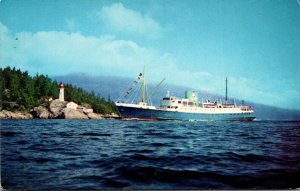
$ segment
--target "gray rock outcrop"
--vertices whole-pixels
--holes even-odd
[[[103,115],[95,113],[86,113],[86,115],[87,115],[89,119],[103,119]]]
[[[61,118],[68,119],[89,119],[87,115],[86,115],[81,111],[68,108],[64,108],[62,111],[61,116]]]
[[[34,117],[31,114],[27,113],[17,112],[13,112],[5,110],[1,110],[3,111],[0,111],[0,119],[31,119]]]
[[[53,100],[50,104],[49,109],[51,113],[49,117],[50,118],[60,118],[61,114],[62,116],[62,111],[65,107],[66,106],[65,102],[58,100],[60,99],[57,99]]]
[[[34,108],[32,112],[32,113],[35,118],[46,119],[50,118],[50,113],[48,109],[49,108],[47,108],[43,106],[37,106],[39,107],[34,107]]]

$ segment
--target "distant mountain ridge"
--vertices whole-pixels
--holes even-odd
[[[87,91],[93,91],[97,94],[100,94],[103,98],[108,99],[115,101],[125,92],[134,79],[130,78],[111,76],[99,76],[91,75],[83,73],[76,73],[62,76],[57,76],[51,77],[58,81],[63,81],[63,82],[72,84],[82,88]],[[245,100],[245,105],[251,105],[254,109],[258,121],[259,120],[300,120],[300,110],[293,110],[280,108],[257,103],[249,102]],[[163,83],[156,93],[151,99],[153,104],[158,105],[161,98],[166,95],[167,91],[170,91],[170,94],[179,97],[184,97],[185,90],[193,90],[199,92],[199,98],[201,101],[201,98],[213,100],[224,98],[224,95],[219,95],[196,89],[192,89],[187,87],[174,85],[167,83]],[[157,84],[148,83],[148,91],[150,92]],[[236,98],[236,103],[240,105],[242,101]],[[147,80],[151,82],[151,79]],[[233,98],[230,99],[233,101]]]

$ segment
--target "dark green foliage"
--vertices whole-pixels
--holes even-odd
[[[52,80],[47,76],[37,74],[37,75],[33,77],[29,76],[28,71],[22,72],[18,69],[8,67],[4,68],[0,68],[0,110],[5,109],[13,111],[16,110],[29,110],[34,107],[44,103],[45,101],[40,99],[45,96],[49,97],[53,97],[53,99],[57,99],[59,94],[58,82]],[[81,88],[74,87],[70,84],[65,84],[65,101],[72,101],[82,105],[83,104],[87,104],[91,105],[96,113],[101,113],[105,114],[115,112],[114,107],[112,102],[108,102],[99,96],[95,95],[95,92],[90,93],[85,91]]]

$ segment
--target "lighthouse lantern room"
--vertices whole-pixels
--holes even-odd
[[[59,87],[60,91],[59,94],[59,100],[64,102],[64,86],[63,82],[60,82]]]

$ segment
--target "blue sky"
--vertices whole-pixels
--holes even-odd
[[[1,0],[0,5],[0,67],[12,66],[29,71],[33,76],[36,72],[51,76],[82,72],[94,75],[108,75],[130,77],[134,78],[145,64],[147,71],[147,81],[155,83],[166,77],[166,82],[220,94],[224,95],[224,81],[227,76],[229,80],[229,96],[264,104],[293,109],[300,109],[300,3],[296,0],[165,0],[161,1],[141,0],[120,1],[96,0],[55,0],[51,1],[29,0]]]

